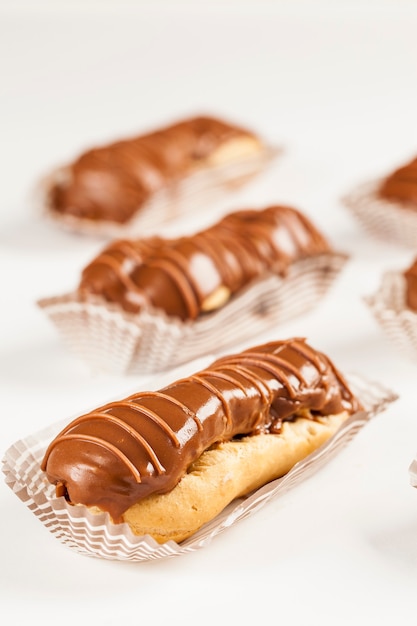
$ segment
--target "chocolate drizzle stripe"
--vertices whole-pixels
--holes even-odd
[[[290,392],[293,387],[286,376],[284,372],[279,372],[275,367],[271,368],[267,368],[266,362],[270,362],[278,368],[281,368],[294,375],[303,385],[307,385],[307,382],[298,368],[292,364],[276,355],[272,354],[264,355],[260,353],[250,352],[251,355],[263,362],[259,366],[269,371],[280,380],[281,380],[288,390]]]
[[[167,422],[160,417],[157,413],[146,407],[128,401],[118,402],[110,403],[101,408],[99,412],[94,412],[86,415],[85,418],[97,416],[105,419],[109,419],[120,425],[125,424],[125,429],[136,439],[137,431],[128,425],[130,424],[106,411],[114,408],[122,408],[124,407],[132,410],[137,414],[147,417],[160,427],[170,438],[176,447],[180,447],[180,443],[174,431],[170,427]]]
[[[146,253],[148,253],[150,246],[146,246],[145,243],[142,246],[142,250],[141,250],[134,246],[134,242],[127,240],[119,240],[118,245],[121,252],[128,256],[132,257],[137,263],[141,263]]]
[[[192,418],[195,422],[199,431],[201,431],[203,427],[201,422],[195,412],[193,411],[186,405],[175,398],[167,394],[160,391],[145,391],[131,396],[126,400],[134,400],[149,397],[154,397],[162,399],[167,401],[183,410],[186,415]]]
[[[164,258],[164,262],[172,264],[176,268],[178,267],[188,282],[194,293],[198,293],[198,287],[190,271],[190,265],[189,261],[185,255],[180,252],[182,251],[178,248],[166,246],[163,251]]]
[[[158,268],[167,274],[174,282],[183,298],[184,303],[187,309],[189,317],[193,319],[199,314],[199,307],[196,295],[187,279],[179,269],[171,263],[162,259],[150,259],[148,263],[148,267]]]
[[[232,419],[229,406],[225,399],[224,395],[216,386],[212,384],[203,377],[203,373],[205,376],[205,372],[201,372],[200,374],[196,374],[189,377],[189,380],[194,380],[196,381],[210,391],[219,399],[222,404],[224,412],[226,419],[226,423],[229,427],[232,423]]]
[[[76,440],[94,444],[114,454],[117,458],[123,462],[126,467],[130,470],[137,483],[141,483],[141,477],[140,473],[136,467],[124,453],[118,448],[109,442],[105,440],[95,436],[78,433],[64,434],[60,439],[62,441]],[[48,455],[52,450],[53,444],[47,452],[46,459]],[[157,467],[155,468],[161,467],[158,460],[156,459]],[[164,468],[161,468],[160,473],[165,472]],[[152,452],[152,458],[154,455]]]
[[[102,447],[107,448],[124,461],[130,469],[135,468],[135,472],[132,472],[136,479],[139,475],[137,482],[141,482],[140,477],[140,472],[136,467],[120,449],[104,439],[78,433],[73,433],[69,432],[75,426],[82,422],[87,422],[90,418],[107,421],[124,428],[132,437],[132,438],[144,448],[148,454],[150,459],[156,470],[160,474],[165,473],[165,468],[160,462],[155,452],[143,436],[135,430],[128,427],[123,421],[116,417],[108,414],[103,414],[99,412],[92,412],[74,420],[67,428],[63,430],[63,435],[62,440],[70,439],[74,439],[94,441],[98,444],[101,443]],[[56,442],[52,442],[45,455],[45,462],[46,462]]]
[[[208,230],[203,237],[201,233],[197,233],[194,235],[193,242],[196,248],[201,252],[206,255],[210,257],[215,257],[217,262],[216,265],[221,267],[223,260],[222,256],[218,254],[217,250],[219,246],[219,243],[222,244],[214,234]]]
[[[125,421],[117,416],[97,410],[75,419],[67,428],[62,431],[63,434],[70,434],[71,431],[80,424],[96,419],[110,422],[125,431],[136,441],[142,445],[143,440],[136,430]],[[175,435],[173,441],[177,442]]]
[[[226,245],[222,238],[221,238],[211,231],[208,230],[203,233],[196,233],[193,238],[193,243],[196,249],[200,251],[200,253],[213,261],[216,269],[221,277],[223,284],[230,285],[233,283],[233,273],[227,262],[225,262],[225,250],[230,253],[230,246]],[[230,240],[228,244],[232,244]]]
[[[316,368],[320,373],[324,373],[326,369],[325,364],[321,362],[317,354],[313,352],[314,351],[301,340],[298,340],[296,343],[292,344],[292,348],[299,354],[304,358],[310,361]]]
[[[272,366],[280,366],[290,370],[298,379],[306,384],[306,382],[302,377],[299,371],[295,368],[287,367],[288,363],[276,358],[269,358],[274,355],[265,355],[265,357],[261,359],[256,357],[255,353],[253,358],[245,358],[245,364],[259,368],[269,372],[278,380],[279,380],[293,399],[296,395],[296,391],[284,373],[277,368]],[[233,365],[234,363],[233,359],[231,359],[229,364]],[[264,361],[271,361],[272,367],[268,362],[268,364]],[[253,376],[254,372],[252,372]]]
[[[118,261],[108,253],[103,253],[97,260],[97,264],[111,269],[123,285],[129,290],[141,293],[142,295],[143,291],[130,277],[129,274],[123,271],[122,267]]]
[[[239,225],[239,220],[232,218],[238,215],[231,214],[230,224],[227,224],[227,217],[222,223],[222,236],[220,239],[214,229],[204,232],[204,238],[212,241],[218,251],[222,245],[229,254],[231,251],[235,258],[243,260],[243,266],[245,260],[250,262],[255,259],[259,262],[261,258],[260,251],[256,242],[254,234],[256,227],[252,219],[247,225],[247,232],[241,230],[243,223]],[[277,226],[277,224],[270,224],[266,232],[262,242],[265,246],[269,245],[269,241],[273,235],[273,231]],[[269,257],[265,257],[267,266],[272,259],[276,255],[276,251],[271,250]],[[267,219],[268,208],[265,211],[265,219]]]
[[[229,370],[235,372],[239,374],[253,385],[257,390],[262,399],[263,402],[268,402],[270,395],[268,390],[263,380],[251,370],[242,365],[237,364],[229,364],[222,365],[222,370]],[[267,389],[267,393],[265,393],[265,389]]]
[[[304,215],[299,214],[298,218],[298,222],[300,222],[303,227],[297,229],[293,227],[294,221],[294,216],[289,213],[289,211],[285,211],[281,216],[282,222],[282,227],[292,233],[293,238],[293,242],[296,244],[298,249],[303,249],[305,244],[306,234],[307,234],[309,239],[314,238],[314,234],[309,227]]]
[[[210,376],[224,380],[232,384],[240,389],[247,396],[247,390],[236,378],[214,369],[205,369],[204,372],[205,375]]]

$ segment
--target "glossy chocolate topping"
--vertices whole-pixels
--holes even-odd
[[[257,138],[248,131],[220,120],[208,117],[196,117],[138,137],[119,141],[85,152],[66,168],[61,177],[52,187],[49,194],[50,210],[92,220],[106,220],[122,223],[127,222],[156,191],[186,175],[205,162],[215,150],[230,140],[239,137]]]
[[[206,369],[157,391],[140,392],[123,400],[105,405],[72,421],[51,443],[44,456],[42,467],[51,483],[56,485],[57,495],[65,495],[69,502],[98,507],[109,512],[115,522],[121,521],[121,516],[131,505],[152,493],[165,493],[173,489],[190,466],[204,451],[217,442],[228,441],[237,436],[264,433],[279,433],[284,420],[292,420],[300,411],[308,410],[311,418],[347,411],[353,413],[361,407],[328,357],[309,346],[304,339],[294,338],[261,345],[237,354],[220,358]]]
[[[145,305],[150,305],[182,319],[194,319],[203,313],[220,307],[234,294],[254,280],[269,272],[284,275],[289,265],[297,260],[330,251],[329,245],[323,236],[303,214],[291,207],[272,206],[262,210],[242,210],[228,215],[211,227],[193,235],[172,240],[157,238],[138,240],[120,240],[109,245],[84,269],[78,291],[84,296],[95,294],[110,302],[115,302],[128,312],[137,312]]]
[[[417,312],[417,257],[411,264],[404,272],[405,284],[405,299],[407,307],[416,312]]]
[[[406,204],[417,211],[417,158],[416,158],[396,170],[386,178],[382,183],[379,190],[379,195],[384,198]]]

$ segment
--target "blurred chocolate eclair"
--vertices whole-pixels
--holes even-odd
[[[99,296],[107,301],[116,303],[129,312],[139,312],[144,306],[151,306],[183,320],[196,318],[208,312],[221,308],[232,297],[256,279],[270,273],[284,276],[290,264],[298,260],[331,251],[331,247],[325,238],[312,223],[299,211],[291,207],[276,205],[262,210],[248,209],[229,214],[213,226],[189,236],[172,239],[155,238],[134,240],[119,240],[110,244],[84,269],[78,290],[82,297]]]
[[[308,311],[320,302],[340,272],[348,256],[335,251],[321,232],[301,211],[292,207],[273,205],[262,209],[242,209],[224,216],[220,221],[202,231],[170,239],[159,237],[135,239],[118,239],[107,245],[84,269],[73,293],[40,300],[39,304],[57,327],[70,349],[96,368],[128,373],[155,371],[171,367],[246,339]]]
[[[366,181],[350,191],[343,199],[344,204],[354,215],[369,234],[385,241],[395,243],[408,248],[415,248],[417,239],[417,157],[389,173],[377,179]]]
[[[212,519],[236,498],[244,495],[282,475],[332,436],[349,417],[360,409],[361,405],[342,375],[327,356],[311,347],[304,339],[292,338],[272,342],[219,358],[206,368],[156,391],[144,391],[100,407],[77,418],[67,425],[48,446],[41,464],[49,481],[55,485],[57,496],[64,496],[69,503],[108,512],[114,523],[126,522],[135,534],[152,536],[160,543],[170,540],[183,541]]]
[[[381,183],[378,190],[378,194],[381,198],[394,201],[404,205],[409,209],[417,211],[417,158],[415,158],[395,170],[384,178]]]
[[[214,191],[225,193],[229,188],[241,184],[264,168],[276,154],[276,150],[269,146],[252,131],[214,117],[200,116],[183,120],[142,135],[121,140],[88,150],[69,163],[53,172],[47,182],[44,196],[48,213],[56,220],[81,231],[87,229],[91,232],[101,232],[100,226],[113,227],[115,233],[124,226],[134,229],[136,216],[139,224],[157,225],[162,221],[172,218],[188,209],[187,196],[194,197],[194,210],[198,209],[199,199]]]

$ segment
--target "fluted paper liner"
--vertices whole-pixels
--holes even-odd
[[[46,479],[40,468],[40,464],[48,444],[70,420],[65,420],[15,443],[7,450],[3,459],[3,470],[6,482],[15,493],[61,543],[81,554],[113,560],[138,562],[182,555],[195,551],[208,545],[212,539],[239,521],[253,514],[272,499],[282,495],[319,469],[352,440],[352,439],[368,421],[397,399],[397,395],[375,382],[371,382],[357,375],[347,376],[351,388],[360,400],[365,409],[351,416],[329,440],[318,449],[296,465],[283,477],[273,481],[246,497],[234,501],[220,514],[191,537],[180,544],[173,541],[160,545],[149,536],[134,536],[127,524],[113,524],[107,513],[93,514],[84,506],[74,506],[67,503],[64,497],[55,497],[55,489]]]
[[[379,197],[377,192],[383,179],[378,180],[367,182],[359,186],[349,194],[342,199],[344,204],[358,220],[368,233],[384,241],[398,243],[409,248],[416,248],[417,242],[417,206],[415,209],[406,204],[404,204]]]
[[[192,211],[200,212],[229,192],[235,190],[266,169],[283,152],[280,147],[265,145],[255,154],[237,159],[233,162],[221,165],[206,166],[169,185],[152,195],[151,199],[141,206],[128,222],[122,224],[103,220],[95,220],[59,213],[53,210],[48,200],[49,192],[53,184],[66,174],[65,167],[58,168],[43,179],[36,190],[36,203],[43,214],[54,223],[68,230],[89,235],[109,238],[143,236],[144,233],[157,232],[161,224],[172,220]]]
[[[272,274],[254,282],[217,311],[203,315],[195,321],[183,321],[167,316],[163,311],[147,309],[137,314],[124,313],[119,307],[93,299],[87,302],[74,293],[40,300],[38,303],[56,327],[69,350],[84,361],[94,370],[105,370],[120,374],[145,374],[168,369],[211,352],[215,343],[217,350],[253,336],[302,314],[317,305],[330,288],[346,262],[347,256],[340,253],[328,253],[296,262],[290,267],[286,276],[282,277]]]
[[[412,487],[417,488],[417,454],[416,456],[411,463],[409,468],[410,482],[412,486]]]
[[[405,279],[402,272],[392,271],[388,271],[383,274],[380,286],[376,293],[364,298],[378,324],[392,343],[405,355],[417,362],[417,313],[406,307],[405,290],[406,288]]]

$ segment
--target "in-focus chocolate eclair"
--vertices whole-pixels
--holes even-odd
[[[46,451],[41,465],[49,481],[56,485],[57,496],[65,496],[69,503],[108,512],[114,523],[127,522],[135,534],[150,534],[159,542],[185,539],[218,514],[231,501],[288,472],[290,468],[329,438],[349,416],[362,408],[342,375],[327,356],[313,348],[304,339],[292,338],[256,346],[239,353],[221,357],[206,368],[156,391],[143,391],[124,399],[104,405],[74,420],[57,435]]]
[[[115,240],[104,248],[84,269],[74,292],[40,300],[39,304],[56,326],[70,349],[96,368],[125,373],[141,373],[166,369],[211,352],[245,339],[309,310],[319,302],[333,283],[347,260],[347,255],[335,251],[320,230],[300,211],[292,207],[274,205],[261,209],[245,209],[226,215],[218,222],[202,231],[173,239],[157,237]]]
[[[147,224],[156,226],[163,221],[170,219],[188,209],[187,196],[192,194],[195,210],[198,206],[199,189],[202,197],[206,191],[217,188],[225,194],[227,187],[243,183],[249,177],[261,171],[277,154],[277,150],[270,147],[252,131],[214,117],[198,116],[174,123],[143,135],[121,140],[88,150],[70,163],[54,172],[46,186],[45,201],[49,215],[72,227],[102,233],[107,223],[110,233],[126,225],[126,231],[135,230],[134,217],[138,217],[138,226],[142,232]]]

